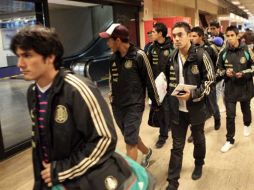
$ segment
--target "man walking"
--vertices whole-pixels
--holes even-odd
[[[173,50],[173,46],[171,40],[167,35],[168,31],[167,32],[167,27],[162,23],[157,23],[153,25],[152,33],[152,37],[154,42],[150,47],[147,54],[149,59],[154,76],[155,79],[159,76],[161,72],[165,74],[166,76],[166,67],[169,57]],[[168,137],[168,132],[170,127],[169,124],[169,111],[168,94],[166,94],[163,101],[159,111],[155,112],[154,111],[154,115],[157,119],[158,126],[155,127],[159,127],[159,136],[157,141],[155,145],[157,149],[158,148],[162,148],[165,143]],[[152,106],[150,112],[154,110]]]
[[[172,93],[178,84],[187,84],[196,86],[196,89],[191,90],[184,88],[181,93],[175,96],[170,96],[170,107],[172,122],[171,126],[172,130],[173,146],[171,150],[168,173],[168,177],[167,179],[169,183],[167,190],[177,190],[179,185],[180,172],[182,167],[183,153],[188,126],[191,125],[191,129],[194,142],[194,149],[195,167],[192,174],[192,179],[195,180],[199,179],[202,175],[202,168],[204,163],[206,148],[204,130],[204,126],[207,115],[207,108],[205,102],[205,97],[209,94],[211,85],[214,81],[214,72],[211,60],[206,52],[202,49],[191,45],[190,36],[191,29],[188,23],[182,22],[178,22],[173,27],[172,32],[175,50],[172,54],[169,63],[169,74],[168,78],[169,86],[169,92]]]
[[[145,167],[149,167],[149,160],[152,154],[152,149],[145,146],[139,134],[142,117],[145,105],[145,101],[146,87],[148,90],[148,95],[157,108],[160,105],[151,67],[148,59],[144,51],[137,49],[134,45],[129,43],[129,32],[127,28],[120,24],[112,24],[110,28],[105,32],[100,33],[100,37],[108,39],[107,44],[114,54],[113,55],[110,62],[110,85],[111,93],[110,97],[114,116],[117,123],[124,137],[126,145],[127,155],[137,161],[138,151],[139,149],[143,154],[143,158],[141,164]]]

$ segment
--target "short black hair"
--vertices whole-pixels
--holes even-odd
[[[173,30],[178,27],[180,28],[184,28],[186,32],[186,33],[190,33],[191,32],[191,28],[189,24],[186,22],[179,22],[175,23],[172,29]]]
[[[226,28],[226,33],[229,31],[233,31],[237,36],[239,33],[239,31],[237,27],[233,25],[229,26]]]
[[[51,55],[55,55],[54,66],[57,71],[60,67],[62,62],[62,58],[64,51],[63,45],[62,44],[57,34],[54,29],[50,29],[40,25],[37,25],[33,26],[29,26],[22,29],[13,37],[11,43],[10,48],[15,55],[18,48],[19,48],[26,51],[30,50],[34,50],[37,53],[41,55],[45,58]]]
[[[197,36],[204,37],[204,30],[202,28],[197,26],[198,27],[193,27],[191,30],[191,32],[195,32],[199,35]]]
[[[220,28],[220,26],[219,22],[215,21],[211,21],[213,22],[210,22],[210,27],[213,26],[217,28]]]
[[[165,38],[167,36],[168,30],[165,24],[158,22],[159,23],[155,23],[153,26],[153,27],[158,33],[161,32],[163,37]]]

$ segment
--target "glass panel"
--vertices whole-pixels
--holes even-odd
[[[1,100],[0,107],[1,129],[2,127],[3,140],[5,149],[13,146],[30,138],[31,136],[31,121],[28,112],[26,98],[26,91],[30,83],[25,81],[22,79],[10,79],[6,80],[0,80],[1,90],[0,94]]]
[[[36,21],[35,16],[35,7],[33,2],[17,1],[9,0],[1,1],[0,12],[0,82],[1,89],[0,94],[0,125],[2,132],[3,145],[0,146],[4,146],[4,152],[9,148],[18,146],[25,141],[31,138],[31,123],[30,118],[28,112],[26,100],[26,91],[28,87],[31,82],[24,81],[21,75],[19,70],[16,66],[17,62],[16,56],[11,52],[9,48],[11,40],[13,36],[19,29],[26,26],[35,24]]]
[[[83,53],[87,49],[98,39],[98,33],[106,29],[113,21],[113,11],[111,6],[103,6],[95,4],[78,2],[68,1],[55,1],[51,0],[53,1],[49,1],[49,8],[50,26],[55,28],[61,39],[63,43],[65,50],[64,57],[67,57]],[[64,19],[64,25],[62,23]]]

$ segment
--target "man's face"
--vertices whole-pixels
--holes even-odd
[[[152,33],[150,34],[148,34],[148,40],[149,42],[153,42],[153,38]]]
[[[235,32],[233,31],[228,31],[226,34],[227,42],[228,42],[230,46],[235,46],[238,42],[238,38]]]
[[[220,34],[219,33],[220,31],[218,30],[220,29],[214,26],[210,26],[210,31],[212,36],[216,36]]]
[[[159,34],[154,27],[152,30],[152,39],[153,41],[157,41],[162,35],[160,31]]]
[[[110,48],[113,53],[116,53],[114,52],[118,51],[118,45],[117,38],[115,41],[113,38],[109,38],[107,41],[107,44],[109,48]]]
[[[180,49],[184,48],[189,42],[190,44],[190,39],[188,34],[183,27],[177,27],[175,28],[174,28],[172,32],[173,38],[173,40],[175,48]]]
[[[195,45],[200,45],[201,44],[203,40],[201,36],[199,36],[197,32],[191,32],[190,34],[190,38],[191,42]]]
[[[49,58],[50,57],[45,58],[41,55],[37,53],[33,50],[30,50],[26,51],[19,48],[17,48],[16,53],[16,54],[18,58],[18,62],[17,66],[19,67],[23,75],[24,73],[24,79],[27,80],[34,80],[37,82],[44,79],[44,78],[52,67],[53,62],[51,62],[55,59]]]

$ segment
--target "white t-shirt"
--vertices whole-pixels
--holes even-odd
[[[180,53],[178,53],[178,57],[179,71],[179,84],[186,84],[184,83],[183,68],[183,62],[181,58]],[[186,104],[186,100],[179,100],[179,111],[185,112],[189,112],[188,111]]]

